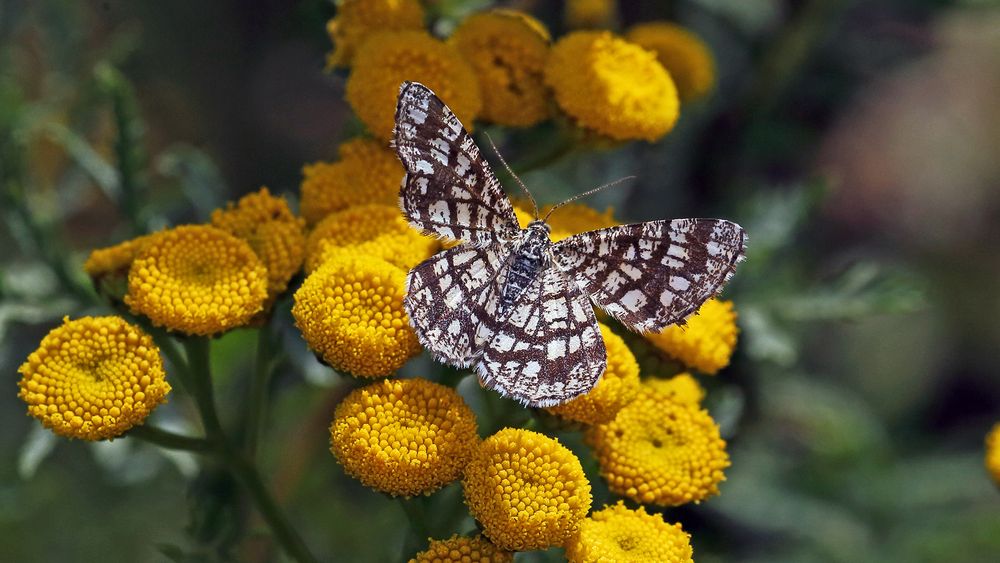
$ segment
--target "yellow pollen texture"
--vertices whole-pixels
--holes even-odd
[[[644,384],[635,400],[620,411],[612,422],[591,427],[585,435],[598,460],[601,472],[611,491],[638,502],[670,506],[700,501],[718,493],[718,483],[725,479],[723,471],[730,463],[718,427],[708,413],[697,405],[672,402],[669,397]]]
[[[514,563],[513,553],[502,550],[481,536],[469,537],[455,535],[446,540],[432,540],[428,548],[409,560],[409,563]]]
[[[687,373],[681,373],[668,379],[650,378],[643,381],[643,384],[656,392],[664,395],[674,402],[695,405],[699,405],[705,397],[705,390],[691,374]]]
[[[582,522],[578,532],[565,547],[569,563],[693,563],[693,553],[689,535],[683,531],[680,524],[667,524],[659,514],[648,514],[643,507],[633,510],[627,508],[620,500],[616,505],[606,507]]]
[[[736,345],[738,333],[736,322],[737,316],[731,301],[722,301],[714,298],[706,301],[693,316],[689,317],[684,325],[671,325],[659,333],[650,333],[645,336],[657,348],[691,368],[703,373],[713,375],[728,365]]]
[[[327,30],[336,50],[328,56],[328,67],[349,67],[357,49],[373,32],[408,29],[413,30],[423,29],[424,10],[418,0],[342,0],[337,6],[337,17],[328,21]]]
[[[310,347],[322,360],[333,368],[364,377],[381,377],[394,373],[410,358],[420,353],[421,349],[403,308],[403,298],[405,291],[405,272],[382,259],[349,251],[343,251],[326,260],[320,267],[309,275],[295,294],[292,311],[296,324]]]
[[[204,335],[216,334],[247,323],[262,308],[267,295],[267,271],[250,246],[244,241],[222,230],[209,226],[194,225],[179,227],[156,234],[154,240],[145,246],[130,268],[125,303],[135,312],[146,316],[156,325],[187,334]]]
[[[141,250],[155,235],[144,235],[123,242],[113,246],[93,250],[88,257],[83,266],[86,273],[93,278],[98,278],[109,275],[126,275],[132,262]]]
[[[572,534],[591,507],[591,488],[578,458],[557,440],[533,431],[507,427],[482,442],[465,470],[463,485],[466,502],[473,516],[479,521],[486,536],[501,548],[514,551],[526,551],[560,545]]]
[[[419,378],[381,381],[351,392],[337,407],[331,427],[331,450],[348,474],[360,480],[364,485],[394,496],[412,496],[431,492],[460,478],[463,470],[478,442],[475,415],[460,396],[451,388]]]
[[[682,27],[672,23],[662,22],[648,22],[636,25],[627,32],[626,39],[656,53],[658,60],[670,74],[676,85],[681,101],[688,101],[703,97],[712,90],[715,79],[715,68],[714,59],[709,48],[697,35]]]
[[[59,436],[89,440],[98,440],[116,437],[136,425],[141,424],[154,408],[164,401],[171,387],[166,381],[159,350],[148,334],[118,317],[85,317],[75,320],[64,319],[63,325],[52,330],[43,339],[39,347],[18,370],[21,375],[19,397],[28,404],[28,413]]]

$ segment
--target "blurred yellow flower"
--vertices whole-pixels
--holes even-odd
[[[549,47],[549,35],[543,24],[526,13],[510,10],[496,10],[471,15],[460,24],[448,41],[471,65],[478,79],[483,99],[483,107],[480,117],[484,120],[506,126],[525,127],[533,125],[550,117],[552,108],[548,91],[543,81],[543,70]]]
[[[451,388],[419,378],[414,379],[384,380],[353,391],[337,406],[331,428],[331,450],[348,474],[358,479],[366,486],[394,496],[411,496],[428,493],[460,478],[463,470],[478,442],[478,437],[475,415],[460,396]]]
[[[245,195],[235,206],[230,202],[225,210],[219,209],[212,212],[211,219],[212,225],[246,241],[258,256],[267,270],[269,299],[273,299],[287,288],[288,282],[301,266],[305,250],[305,222],[293,214],[284,198],[272,196],[266,187],[257,192]]]
[[[347,249],[357,253],[379,257],[398,267],[407,271],[428,258],[440,248],[440,244],[436,238],[424,235],[409,225],[398,207],[379,204],[354,206],[331,214],[321,221],[310,234],[307,245],[306,271],[311,272],[322,264],[326,256]]]
[[[558,241],[573,235],[592,230],[605,228],[621,224],[613,218],[613,209],[609,207],[602,213],[583,203],[571,203],[563,206],[553,213],[548,222],[551,228],[551,237],[552,241]],[[549,205],[543,207],[540,213],[544,217],[553,206]]]
[[[706,374],[714,374],[728,365],[736,345],[738,330],[736,323],[737,316],[732,301],[723,301],[713,298],[706,301],[695,314],[687,319],[685,324],[669,326],[661,332],[647,334],[646,338],[656,347],[689,367]]]
[[[514,559],[513,553],[502,550],[494,545],[487,539],[479,535],[472,537],[454,535],[446,540],[431,540],[428,548],[409,560],[409,563],[513,563]]]
[[[643,383],[660,394],[664,395],[674,402],[695,405],[699,405],[704,398],[705,391],[695,378],[690,373],[681,373],[671,378],[667,379],[650,378],[643,381]]]
[[[565,7],[565,20],[567,28],[574,29],[599,28],[610,28],[617,22],[617,2],[613,0],[566,0]]]
[[[615,36],[609,32],[580,31],[568,34],[558,41],[552,49],[545,70],[546,83],[552,87],[558,106],[581,126],[616,140],[643,139],[654,142],[671,130],[678,116],[679,104],[676,88],[668,73],[656,59],[655,54]]]
[[[356,205],[375,203],[397,206],[401,182],[405,172],[397,157],[383,142],[365,138],[356,138],[343,143],[339,148],[340,161],[334,162],[319,162],[303,167],[304,178],[300,190],[300,213],[310,225],[314,225],[331,213]]]
[[[244,241],[220,229],[204,225],[188,225],[160,232],[143,248],[133,262],[128,275],[128,291],[124,302],[135,312],[146,316],[156,325],[187,334],[207,335],[216,334],[247,323],[262,308],[267,296],[267,271],[250,246]]]
[[[656,53],[658,60],[670,74],[675,83],[681,100],[685,102],[703,97],[712,89],[715,79],[715,63],[710,49],[698,36],[683,27],[669,22],[659,21],[642,23],[634,26],[625,34],[628,40]]]
[[[128,270],[136,256],[154,235],[143,235],[112,246],[93,250],[88,257],[83,266],[86,273],[92,278],[96,279],[104,276],[127,275]]]
[[[392,134],[397,96],[402,82],[409,80],[420,82],[436,93],[453,111],[466,128],[471,130],[473,121],[480,114],[482,103],[478,82],[470,66],[453,48],[423,32],[413,31],[379,33],[373,36],[361,46],[356,55],[352,72],[346,84],[346,99],[357,115],[375,137],[388,141]]]
[[[693,553],[689,535],[683,531],[680,524],[667,524],[659,514],[648,514],[643,507],[633,510],[625,507],[621,500],[615,505],[606,507],[582,522],[577,533],[566,546],[567,559],[571,563],[600,563],[604,562],[627,563],[693,563]]]
[[[472,514],[482,526],[483,533],[501,548],[514,551],[541,549],[562,544],[586,515],[591,506],[591,489],[577,457],[557,440],[533,431],[506,427],[482,442],[466,467],[463,485],[466,502]]]
[[[393,373],[421,350],[415,334],[410,326],[402,304],[406,272],[380,258],[344,251],[331,257],[307,277],[295,294],[292,314],[309,347],[325,362],[333,368],[364,377],[381,377]]]
[[[561,417],[589,424],[605,423],[615,418],[618,412],[636,396],[639,390],[639,367],[634,356],[622,338],[613,332],[604,323],[599,323],[607,351],[607,369],[593,390],[566,403],[546,409]]]
[[[699,501],[718,493],[718,483],[724,479],[723,471],[730,463],[718,427],[708,413],[697,405],[674,402],[645,383],[636,399],[621,410],[612,422],[591,427],[585,438],[593,446],[601,471],[611,491],[641,503],[676,505]]]
[[[419,0],[343,0],[338,3],[336,17],[327,23],[327,31],[336,49],[328,55],[327,63],[329,68],[350,66],[356,50],[370,35],[381,31],[404,30],[419,30],[423,28],[424,12]]]
[[[998,486],[1000,486],[1000,423],[996,423],[986,437],[986,448],[985,465],[988,471]]]
[[[93,440],[113,438],[142,423],[154,408],[164,401],[171,388],[166,381],[159,350],[147,333],[118,317],[84,317],[73,321],[65,318],[62,325],[50,331],[43,339],[39,347],[18,370],[21,375],[19,397],[28,404],[28,413],[56,434],[66,437]]]

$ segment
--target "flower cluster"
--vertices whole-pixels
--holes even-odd
[[[306,271],[311,272],[320,266],[330,254],[350,250],[355,253],[379,257],[394,265],[407,271],[429,257],[441,247],[438,240],[432,237],[423,235],[408,224],[397,207],[379,204],[353,206],[326,216],[310,233],[306,248]]]
[[[468,537],[455,535],[446,540],[432,540],[428,548],[409,560],[409,563],[510,563],[514,562],[513,553],[500,549],[482,536]]]
[[[379,31],[398,30],[414,30],[423,28],[424,13],[419,0],[345,0],[338,5],[337,17],[328,22],[327,29],[336,50],[328,56],[328,66],[333,67],[350,66],[356,50],[367,37]]]
[[[655,346],[667,354],[688,366],[706,374],[714,374],[728,365],[736,344],[738,332],[736,321],[737,315],[731,301],[724,301],[712,298],[701,306],[696,314],[688,318],[685,324],[670,326],[661,332],[647,335],[647,339]]]
[[[606,561],[626,562],[691,563],[693,552],[688,534],[684,532],[679,524],[667,524],[659,514],[648,514],[643,507],[631,511],[620,501],[614,505],[606,507],[582,522],[577,533],[566,546],[567,560],[572,563],[594,563]]]

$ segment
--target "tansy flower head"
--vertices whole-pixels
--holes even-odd
[[[603,475],[611,491],[639,502],[663,505],[678,505],[701,500],[718,493],[718,483],[724,479],[723,471],[730,463],[717,426],[708,413],[696,405],[671,402],[669,398],[644,384],[635,400],[621,410],[612,422],[591,427],[585,437],[593,447]]]
[[[606,28],[613,26],[617,20],[617,2],[613,0],[566,0],[565,7],[565,19],[567,27],[573,29]]]
[[[643,381],[643,384],[658,393],[663,395],[673,402],[695,405],[699,405],[704,398],[705,394],[705,390],[691,374],[687,373],[682,373],[668,379],[651,378]]]
[[[303,167],[304,178],[300,190],[300,212],[310,225],[316,224],[328,214],[356,205],[376,203],[397,206],[400,185],[405,172],[396,155],[382,142],[364,138],[348,140],[339,147],[340,160],[336,162],[319,162]]]
[[[679,104],[675,85],[654,54],[607,32],[582,31],[567,34],[552,48],[545,70],[545,81],[552,87],[558,106],[581,126],[616,140],[644,139],[652,142],[666,134],[673,126],[678,116]]]
[[[525,127],[533,125],[549,117],[551,113],[549,94],[543,82],[543,70],[549,47],[549,34],[542,24],[527,14],[510,10],[497,10],[470,15],[460,25],[448,41],[472,66],[478,79],[483,99],[482,119],[506,126]]]
[[[385,380],[351,392],[337,407],[331,427],[331,450],[348,473],[369,487],[392,495],[410,496],[430,492],[458,479],[478,442],[475,416],[465,402],[453,389],[422,379]]]
[[[715,68],[713,56],[707,45],[697,36],[683,27],[667,22],[649,22],[636,25],[627,32],[626,39],[656,53],[658,60],[670,74],[675,83],[681,100],[687,101],[703,97],[711,90],[715,79]]]
[[[466,468],[463,485],[466,502],[472,514],[481,524],[485,535],[503,549],[518,551],[541,549],[562,544],[588,512],[591,504],[591,489],[577,457],[555,439],[529,430],[507,428],[482,441]]]
[[[286,289],[289,281],[301,266],[305,249],[304,221],[293,214],[284,198],[272,196],[266,187],[259,191],[245,196],[234,206],[231,202],[226,209],[213,211],[211,221],[213,225],[247,242],[260,259],[267,270],[268,278],[268,296],[274,298]]]
[[[18,370],[21,375],[19,397],[28,404],[28,413],[58,435],[89,440],[112,438],[143,422],[153,409],[164,401],[171,387],[166,381],[159,350],[148,334],[118,317],[86,317],[71,321],[65,318],[63,325],[52,330],[43,339],[39,347]]]
[[[93,250],[88,257],[83,266],[86,273],[90,276],[95,287],[102,295],[110,296],[114,301],[119,302],[123,298],[126,288],[128,272],[134,259],[154,235],[144,235],[123,242],[113,246]]]
[[[466,128],[470,129],[482,106],[479,85],[471,68],[453,48],[423,32],[413,31],[378,33],[363,44],[355,57],[353,70],[346,84],[346,99],[361,120],[378,139],[389,140],[393,129],[396,100],[401,83],[408,80],[417,81],[434,91],[453,111]]]
[[[327,259],[325,263],[308,276],[295,294],[292,312],[296,323],[310,347],[325,362],[335,369],[366,377],[380,377],[391,374],[421,350],[415,334],[410,326],[402,305],[406,272],[380,258],[344,251]]]
[[[349,66],[357,49],[370,34],[381,31],[400,30],[422,30],[424,14],[419,0],[343,0],[338,4],[337,17],[328,21],[327,30],[336,49],[328,57],[328,67]]]
[[[646,338],[655,346],[670,356],[680,361],[689,367],[706,374],[714,374],[728,365],[736,344],[738,331],[735,312],[731,301],[721,301],[714,298],[706,301],[699,309],[696,315],[689,317],[684,325],[671,325],[659,333],[646,334]]]
[[[455,535],[446,540],[432,540],[428,548],[409,560],[409,563],[514,563],[513,553],[502,550],[481,536],[469,537]]]
[[[403,217],[398,207],[378,204],[356,206],[331,214],[318,224],[309,236],[307,247],[306,270],[311,272],[324,262],[325,256],[348,249],[356,253],[375,256],[407,271],[429,257],[441,247],[435,238],[424,235],[410,226]]]
[[[639,389],[639,367],[635,358],[621,337],[617,335],[603,324],[599,323],[607,351],[607,367],[599,382],[591,391],[568,402],[548,409],[548,411],[561,417],[589,424],[603,423],[612,420],[620,410],[634,398]]]
[[[596,563],[608,561],[619,563],[692,563],[693,552],[688,534],[684,532],[679,524],[667,524],[659,514],[648,514],[641,505],[637,510],[628,509],[620,500],[616,505],[606,507],[582,522],[577,533],[566,546],[567,559],[571,563]]]
[[[986,447],[985,466],[995,482],[1000,486],[1000,423],[996,423],[986,437]]]
[[[212,226],[191,225],[160,232],[145,246],[133,262],[128,275],[128,291],[124,302],[135,312],[146,316],[156,325],[188,334],[207,335],[216,334],[247,323],[262,308],[267,295],[267,271],[247,242]]]

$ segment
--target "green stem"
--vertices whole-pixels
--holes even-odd
[[[406,539],[403,543],[402,561],[407,561],[415,553],[424,547],[431,535],[427,522],[427,516],[422,502],[422,498],[418,497],[409,498],[405,497],[400,497],[398,501],[409,522],[409,532]]]
[[[255,365],[245,417],[244,432],[244,448],[248,457],[254,459],[259,441],[261,425],[265,416],[267,392],[273,367],[271,355],[271,349],[268,345],[269,333],[265,326],[258,330],[257,347]]]
[[[133,428],[128,432],[127,436],[136,438],[167,449],[180,450],[203,453],[209,453],[214,449],[215,444],[205,439],[186,436],[165,430],[150,424],[144,424]]]
[[[192,337],[184,343],[187,354],[187,364],[191,387],[190,391],[193,395],[200,413],[207,438],[224,443],[224,434],[215,405],[214,392],[211,376],[209,351],[211,343],[208,338],[200,337]]]

